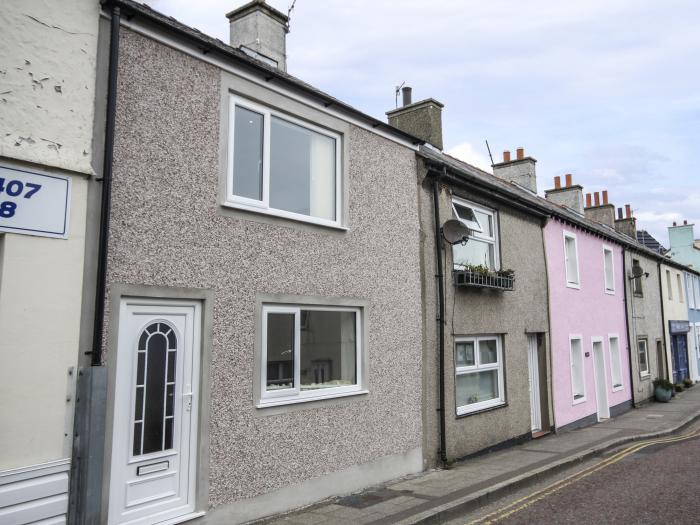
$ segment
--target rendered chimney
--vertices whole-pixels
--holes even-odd
[[[251,56],[286,72],[286,35],[289,31],[288,26],[289,19],[286,15],[266,4],[265,0],[254,0],[226,14],[230,24],[230,45],[241,50]]]
[[[557,184],[557,177],[555,177],[555,186],[553,189],[545,190],[545,196],[547,200],[554,203],[568,208],[584,216],[584,205],[583,190],[582,186],[573,184],[572,174],[566,174],[565,177],[566,184],[564,188]]]
[[[614,205],[608,203],[608,193],[606,189],[602,193],[602,204],[601,202],[600,193],[596,191],[593,195],[593,206],[591,200],[591,193],[586,194],[586,206],[584,212],[585,217],[599,223],[607,225],[611,227],[615,227],[615,209]]]
[[[625,204],[625,218],[622,217],[622,209],[618,208],[618,218],[615,220],[614,227],[617,231],[630,237],[636,240],[636,219],[632,215],[631,204]]]
[[[426,141],[441,150],[443,149],[442,132],[442,109],[444,105],[438,101],[431,98],[413,103],[409,102],[406,106],[406,87],[402,88],[404,105],[386,113],[390,125]]]
[[[412,102],[412,88],[408,86],[406,86],[402,88],[402,104],[403,106],[407,106],[411,104]]]
[[[516,160],[511,160],[510,151],[506,150],[503,155],[503,162],[492,165],[494,175],[505,180],[515,183],[535,193],[537,192],[536,170],[535,165],[537,161],[533,157],[525,156],[524,148],[516,148]]]

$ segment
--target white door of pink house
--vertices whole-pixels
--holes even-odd
[[[597,414],[598,420],[606,419],[610,417],[608,398],[607,380],[604,357],[603,341],[602,338],[595,338],[592,340],[593,348],[593,357],[594,379],[596,396]]]
[[[184,517],[195,512],[196,459],[200,348],[200,304],[187,302],[141,299],[124,299],[120,305],[110,483],[108,524],[153,524]]]

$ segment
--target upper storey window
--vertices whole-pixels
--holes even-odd
[[[566,281],[568,287],[576,288],[580,288],[580,283],[576,235],[569,232],[564,232],[564,241]]]
[[[461,222],[470,229],[469,241],[464,245],[457,244],[453,246],[453,261],[456,270],[466,266],[483,266],[493,271],[499,268],[499,255],[497,235],[497,226],[496,222],[497,216],[495,211],[460,199],[454,198],[452,202],[454,216]]]
[[[232,96],[230,105],[227,192],[226,204],[236,207],[302,221],[337,227],[341,227],[341,135],[293,118],[263,106]]]

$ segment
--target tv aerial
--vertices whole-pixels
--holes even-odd
[[[442,235],[446,242],[451,245],[460,244],[464,245],[468,242],[469,236],[471,233],[471,229],[466,226],[460,221],[456,219],[450,219],[444,223],[441,229]]]

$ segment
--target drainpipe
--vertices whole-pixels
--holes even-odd
[[[628,311],[628,292],[627,288],[630,281],[627,276],[626,267],[626,260],[627,250],[623,248],[622,259],[623,281],[624,296],[623,300],[625,308],[625,324],[628,340],[629,374],[631,397],[631,405],[633,409],[636,405],[634,398],[634,375],[632,369],[632,343]],[[633,328],[635,335],[634,343],[636,348],[636,321],[634,315],[634,297],[632,297],[631,310]],[[647,351],[647,361],[649,361],[648,350]]]
[[[436,259],[437,270],[436,277],[438,284],[438,303],[439,313],[437,318],[438,326],[439,382],[439,404],[440,424],[439,428],[440,440],[440,460],[443,467],[447,465],[445,421],[445,354],[444,329],[445,304],[444,281],[443,269],[441,225],[439,211],[439,183],[441,176],[446,174],[446,167],[443,166],[442,174],[437,176],[433,182],[433,196],[434,212]]]
[[[670,369],[668,365],[669,363],[667,357],[667,349],[665,317],[664,304],[664,297],[663,293],[662,280],[661,263],[657,262],[657,266],[659,282],[660,299],[661,313],[661,326],[662,324],[661,336],[663,355],[665,363],[664,365],[665,375],[664,379],[670,380],[669,375]],[[659,365],[657,362],[657,367]]]
[[[119,6],[114,6],[111,13],[109,59],[108,83],[104,153],[103,164],[100,222],[96,289],[95,298],[95,308],[92,349],[91,353],[91,366],[102,366],[102,347],[104,318],[106,282],[109,230],[111,211],[111,195],[117,92],[119,39],[120,35],[120,10]]]

